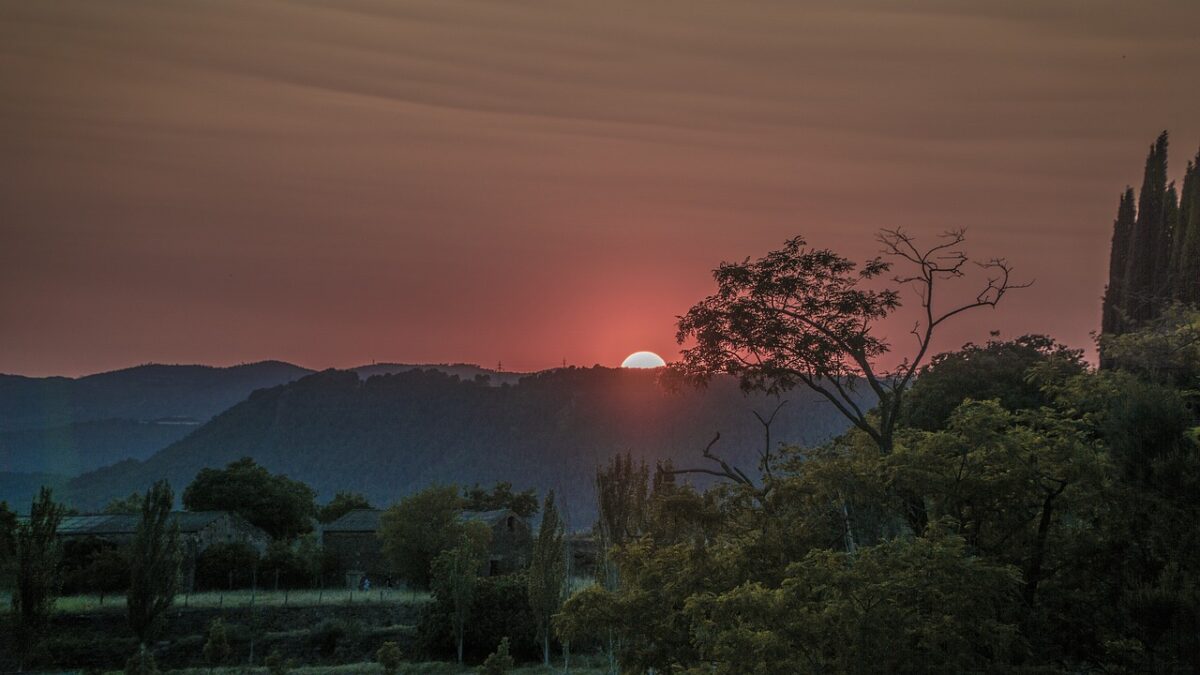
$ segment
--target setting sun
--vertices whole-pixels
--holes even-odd
[[[641,368],[639,369],[664,367],[666,364],[665,360],[655,353],[647,351],[639,351],[628,356],[621,364],[621,368]]]

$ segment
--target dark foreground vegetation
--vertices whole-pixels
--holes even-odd
[[[0,667],[161,669],[251,664],[284,673],[293,666],[372,662],[375,672],[396,672],[404,661],[440,659],[498,674],[529,661],[569,669],[583,654],[611,673],[1189,673],[1200,664],[1200,315],[1192,245],[1200,235],[1200,182],[1191,163],[1181,191],[1165,183],[1165,136],[1153,147],[1136,213],[1123,197],[1114,235],[1114,262],[1098,369],[1048,336],[996,339],[932,357],[928,351],[941,326],[969,312],[986,311],[1023,286],[1004,260],[983,261],[977,294],[963,304],[942,306],[943,287],[972,281],[961,232],[928,244],[897,230],[880,233],[884,256],[860,265],[796,239],[761,259],[723,265],[715,272],[718,290],[680,318],[684,359],[666,374],[665,385],[688,388],[727,375],[785,405],[790,391],[813,391],[842,415],[851,429],[823,446],[793,447],[772,438],[773,413],[758,414],[763,437],[754,466],[730,460],[718,435],[689,462],[648,464],[627,454],[614,457],[594,473],[596,557],[581,576],[552,490],[541,501],[504,483],[491,488],[432,487],[399,501],[382,515],[381,548],[396,581],[411,591],[334,606],[179,607],[187,551],[169,517],[174,494],[165,482],[109,506],[116,511],[137,509],[140,524],[131,542],[87,559],[119,571],[124,612],[56,610],[67,567],[57,529],[65,511],[44,490],[24,521],[0,509],[0,550],[13,594]],[[260,571],[290,559],[283,586],[323,585],[325,557],[307,533],[315,516],[325,522],[370,504],[361,495],[343,494],[318,511],[311,488],[245,460],[201,472],[182,494],[188,508],[227,509],[271,535],[268,552],[249,551],[227,571],[250,568],[252,594],[264,585]],[[538,532],[517,573],[487,576],[492,531],[463,510],[540,514]],[[877,327],[901,307],[901,286],[915,291],[918,318],[912,352],[897,355]],[[703,491],[687,480],[699,474],[717,482]],[[1166,264],[1148,276],[1141,254]]]

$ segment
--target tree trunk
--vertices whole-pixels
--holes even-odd
[[[464,639],[461,633],[457,638],[457,657],[458,663],[461,667],[464,662]]]
[[[544,666],[548,668],[550,667],[550,652],[549,633],[548,629],[543,637],[543,646]]]

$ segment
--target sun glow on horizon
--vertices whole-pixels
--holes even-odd
[[[628,356],[621,364],[621,368],[633,368],[644,369],[664,367],[666,364],[665,360],[661,357],[653,352],[647,351],[638,351]]]

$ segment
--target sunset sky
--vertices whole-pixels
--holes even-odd
[[[857,258],[876,254],[875,230],[902,226],[921,236],[965,226],[972,254],[1005,257],[1035,286],[959,323],[938,345],[949,349],[998,329],[1007,337],[1042,331],[1080,348],[1098,328],[1112,223],[1120,190],[1139,181],[1146,150],[1161,129],[1171,130],[1174,179],[1200,144],[1200,1],[944,2],[829,2],[585,1],[407,2],[398,0],[248,1],[0,0],[0,373],[75,375],[149,362],[227,364],[277,358],[316,368],[353,366],[374,361],[471,362],[527,371],[567,363],[614,365],[643,348],[673,358],[675,317],[712,290],[711,269],[723,260],[762,255],[796,233]],[[895,341],[908,346],[908,322],[895,323]]]

